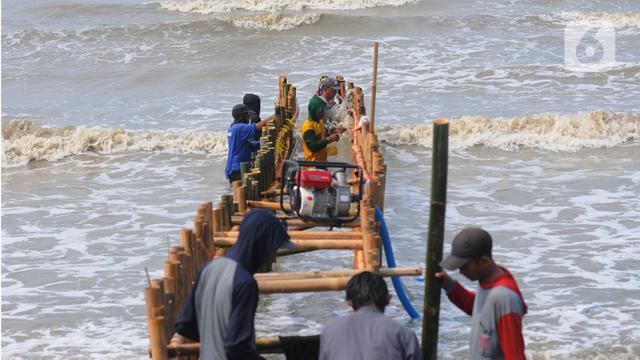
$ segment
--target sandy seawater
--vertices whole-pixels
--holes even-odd
[[[2,211],[3,355],[13,358],[61,358],[73,354],[78,358],[116,358],[128,355],[144,356],[147,342],[142,293],[145,284],[144,267],[148,267],[152,276],[160,276],[168,245],[178,243],[179,228],[190,226],[197,205],[228,189],[221,176],[223,161],[215,156],[139,153],[115,155],[87,155],[57,162],[35,162],[25,167],[4,169]],[[577,154],[525,150],[513,152],[477,147],[451,154],[447,213],[446,250],[455,232],[469,225],[480,225],[495,235],[495,259],[513,272],[530,307],[525,320],[525,336],[529,353],[536,358],[598,354],[629,358],[638,356],[640,280],[635,270],[639,257],[640,206],[636,198],[640,187],[640,143],[636,142],[608,149],[585,150]],[[414,147],[383,145],[389,168],[385,213],[399,266],[424,266],[431,153]],[[259,335],[318,333],[329,318],[348,312],[340,292],[263,296],[256,322]],[[443,299],[440,346],[444,358],[465,358],[468,338],[468,318]],[[350,252],[330,251],[286,257],[278,261],[277,269],[287,271],[350,267]],[[386,313],[420,332],[420,322],[411,322],[395,299]],[[424,283],[407,277],[405,282],[419,307]]]

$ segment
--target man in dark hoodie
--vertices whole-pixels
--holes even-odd
[[[251,124],[258,124],[261,120],[260,116],[261,104],[261,100],[259,96],[254,94],[249,93],[244,95],[243,100],[243,104],[248,107],[250,111],[249,120]],[[261,136],[261,132],[259,130],[254,136],[253,140],[259,141]]]
[[[227,163],[225,169],[225,177],[230,181],[240,180],[240,164],[251,160],[251,154],[259,149],[261,142],[253,140],[256,134],[258,134],[260,129],[270,121],[275,120],[275,115],[255,124],[249,124],[251,111],[246,105],[238,104],[233,107],[232,114],[234,121],[228,129],[227,135],[228,143],[228,154]]]
[[[274,215],[266,211],[257,209],[249,212],[241,223],[237,241],[224,256],[206,263],[199,271],[194,285],[188,299],[175,325],[177,333],[200,343],[200,359],[264,359],[256,353],[254,319],[258,301],[258,286],[253,276],[261,265],[271,262],[276,251],[279,247],[296,248],[290,241],[285,228]]]
[[[448,270],[460,269],[460,273],[470,280],[479,282],[479,289],[475,292],[467,290],[445,272],[439,272],[434,275],[443,280],[442,286],[453,303],[471,317],[471,326],[470,359],[475,360],[486,359],[525,360],[525,346],[522,333],[522,319],[528,310],[515,279],[507,269],[495,263],[492,257],[492,239],[489,233],[479,228],[466,228],[456,235],[453,241],[451,254],[439,265]]]

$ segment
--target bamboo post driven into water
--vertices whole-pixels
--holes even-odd
[[[374,47],[373,70],[373,81],[372,85],[370,105],[369,116],[369,122],[370,120],[369,128],[371,133],[375,133],[375,105],[376,99],[377,79],[378,57],[378,51],[379,43],[374,41]]]
[[[448,142],[449,122],[445,119],[436,119],[433,124],[433,150],[431,196],[426,260],[425,289],[422,330],[422,351],[424,360],[437,360],[437,350],[440,306],[441,280],[433,275],[440,270],[439,264],[443,255],[443,244],[445,221],[447,174],[448,160]]]

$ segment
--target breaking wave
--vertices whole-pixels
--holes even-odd
[[[235,10],[239,10],[263,12],[292,11],[299,11],[307,9],[322,10],[352,10],[388,6],[400,6],[417,1],[415,0],[289,0],[285,1],[279,0],[263,0],[259,1],[251,0],[165,0],[160,3],[162,8],[169,10],[173,10],[192,13],[208,14],[230,12]]]
[[[631,28],[640,29],[640,13],[634,12],[611,13],[599,12],[559,12],[552,15],[558,17],[564,22],[577,22],[600,23],[605,23],[613,26],[617,28]]]
[[[220,17],[220,20],[227,22],[235,26],[240,28],[262,30],[266,30],[281,31],[293,29],[299,26],[313,24],[319,21],[322,14],[312,13],[298,14],[268,13],[266,14],[262,14],[250,16],[242,16],[238,17],[226,16]]]
[[[165,0],[160,3],[161,7],[168,10],[200,14],[223,14],[237,11],[241,12],[232,16],[222,16],[218,19],[238,27],[248,29],[281,31],[293,29],[299,26],[310,25],[318,22],[323,14],[320,13],[300,13],[305,10],[352,10],[386,6],[401,6],[416,0],[324,0],[320,1],[310,0],[293,0],[289,1],[273,0],[258,1],[244,0],[240,1],[230,0],[215,1],[211,0]]]
[[[574,152],[587,148],[597,148],[612,147],[640,137],[640,115],[631,113],[619,113],[604,111],[595,111],[568,115],[561,115],[553,113],[519,116],[511,118],[490,118],[483,116],[465,116],[450,121],[450,148],[455,151],[463,150],[476,146],[483,146],[510,151],[516,151],[522,147],[558,152]],[[381,140],[394,145],[416,145],[432,148],[432,124],[420,124],[418,125],[382,126],[376,131]]]
[[[197,153],[221,155],[226,154],[227,148],[226,134],[219,132],[191,131],[174,132],[170,131],[129,131],[117,128],[87,127],[82,126],[52,127],[46,127],[29,120],[13,120],[2,123],[2,167],[11,167],[25,165],[31,161],[42,160],[55,161],[71,156],[89,152],[104,154],[149,151],[173,153]]]
[[[604,111],[595,111],[568,115],[547,113],[506,118],[491,118],[483,116],[465,116],[450,121],[450,148],[454,151],[461,151],[476,146],[483,146],[510,151],[516,151],[523,147],[558,152],[574,152],[587,148],[602,148],[611,147],[640,138],[640,115],[631,113],[619,113]],[[137,152],[196,153],[218,155],[225,155],[228,147],[224,132],[190,131],[130,131],[118,128],[87,127],[81,126],[47,127],[31,120],[12,120],[2,124],[2,167],[20,166],[36,160],[56,161],[71,156],[91,152],[102,154]],[[381,126],[376,130],[380,140],[393,145],[416,145],[428,148],[432,146],[432,125],[426,123],[415,125]]]

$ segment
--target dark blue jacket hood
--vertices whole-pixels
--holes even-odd
[[[257,115],[259,116],[260,114],[261,101],[259,96],[254,94],[245,94],[243,98],[243,104],[245,105],[252,111]]]
[[[234,260],[243,266],[252,274],[281,246],[289,239],[289,235],[280,221],[271,213],[264,210],[254,209],[249,212],[244,218],[240,226],[238,238],[236,244],[229,249],[225,256]]]

